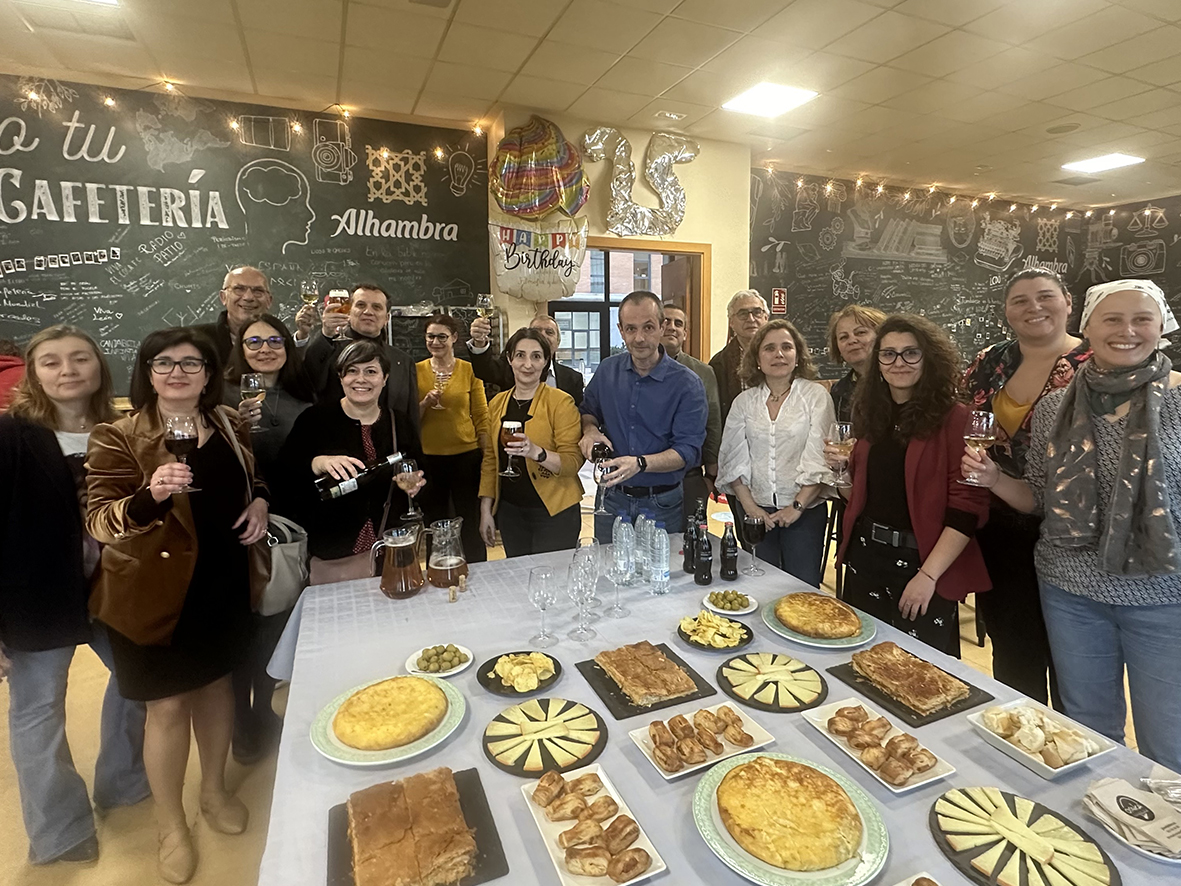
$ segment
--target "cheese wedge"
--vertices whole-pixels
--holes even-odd
[[[984,822],[989,819],[979,814],[965,810],[953,804],[944,798],[940,798],[935,805],[936,812],[944,816],[965,821]]]
[[[513,748],[494,755],[499,762],[507,766],[512,766],[534,746],[531,741],[526,741]]]
[[[1097,846],[1083,841],[1068,840],[1046,836],[1047,841],[1054,847],[1057,853],[1064,854],[1073,858],[1077,858],[1101,864],[1103,863],[1103,857]]]
[[[995,787],[984,787],[982,790],[995,807],[1001,807],[1006,806],[1004,799],[999,789]]]
[[[990,819],[994,827],[1020,850],[1027,853],[1036,860],[1044,864],[1050,862],[1054,855],[1054,847],[1022,823],[1009,811],[1007,806],[1001,805],[992,814]]]
[[[967,795],[987,812],[990,813],[996,808],[996,804],[991,801],[986,793],[984,788],[976,787],[965,788]]]
[[[987,845],[1002,839],[998,834],[979,835],[944,834],[945,837],[952,848],[956,851],[962,851]]]
[[[1093,883],[1110,884],[1111,880],[1111,872],[1104,863],[1057,855],[1050,863],[1060,871],[1077,886],[1092,886]]]
[[[521,732],[520,726],[516,724],[492,721],[485,730],[485,734],[489,736],[519,736]]]
[[[975,857],[971,861],[971,866],[975,868],[986,876],[991,877],[993,871],[998,865],[1002,854],[1007,845],[1003,840],[993,848]]]
[[[560,767],[564,769],[576,762],[579,758],[564,749],[552,740],[548,740],[543,743],[546,750]]]
[[[1045,882],[1038,872],[1036,865],[1030,863],[1027,867],[1027,886],[1046,886]]]
[[[946,799],[965,810],[986,818],[988,811],[972,800],[959,789],[954,789],[943,795]]]
[[[1034,822],[1031,828],[1035,833],[1043,834],[1056,829],[1060,829],[1064,827],[1063,823],[1057,818],[1052,815],[1047,815],[1042,816]]]
[[[531,720],[542,720],[546,719],[546,714],[542,709],[538,699],[532,699],[519,705],[521,711]]]
[[[525,772],[540,772],[542,767],[541,743],[534,742],[529,752],[524,765]]]
[[[1033,802],[1023,797],[1015,797],[1016,816],[1023,824],[1028,824],[1034,808]]]
[[[766,704],[771,704],[775,700],[776,692],[776,688],[775,684],[768,684],[762,689],[754,694],[755,699]]]
[[[982,821],[978,823],[949,818],[942,816],[937,816],[939,827],[946,834],[956,833],[965,834],[997,834],[997,830],[992,823]]]
[[[761,680],[755,680],[739,685],[733,685],[733,689],[734,693],[745,700],[749,700],[759,688],[762,684]]]
[[[997,881],[998,886],[1020,886],[1020,871],[1023,866],[1023,854],[1019,851],[1013,852],[1008,861],[997,876]]]

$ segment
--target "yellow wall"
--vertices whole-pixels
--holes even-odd
[[[748,146],[698,139],[702,151],[694,161],[673,167],[686,191],[686,213],[681,225],[667,241],[709,243],[712,247],[711,294],[711,345],[707,350],[710,356],[725,344],[726,330],[725,305],[734,292],[748,287],[749,265],[749,195],[750,153]],[[611,164],[606,160],[595,163],[585,162],[584,168],[591,182],[590,199],[578,215],[589,218],[589,235],[615,237],[606,230]],[[621,132],[630,142],[638,176],[632,199],[645,206],[659,206],[659,200],[643,181],[642,164],[651,131],[625,129]],[[493,274],[493,289],[497,304],[507,310],[510,330],[526,324],[536,311],[533,304],[501,294],[496,288]],[[506,130],[526,123],[531,113],[513,108],[496,121],[489,134],[489,161]],[[541,114],[559,126],[568,139],[581,147],[581,135],[594,124],[559,115]],[[489,199],[491,221],[500,221],[511,218],[501,214],[493,196]]]

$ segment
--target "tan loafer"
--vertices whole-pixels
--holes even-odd
[[[218,804],[202,801],[201,806],[202,813],[212,829],[220,833],[230,835],[237,835],[243,833],[246,829],[249,817],[248,809],[242,801],[235,796],[229,796]]]
[[[189,882],[194,875],[197,864],[197,856],[191,833],[188,829],[174,830],[160,839],[158,853],[158,873],[166,881],[175,884],[184,884]]]

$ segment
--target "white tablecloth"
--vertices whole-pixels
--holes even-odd
[[[318,711],[340,693],[367,681],[403,673],[406,657],[425,644],[457,642],[472,649],[476,664],[503,652],[525,648],[539,621],[526,596],[529,569],[544,562],[564,578],[570,552],[474,564],[468,593],[449,605],[446,593],[430,588],[411,600],[390,601],[379,592],[376,579],[309,588],[291,632],[299,635],[280,749],[268,837],[260,871],[259,886],[320,886],[325,882],[327,810],[363,787],[444,765],[456,770],[478,767],[511,869],[503,884],[555,884],[559,881],[519,789],[523,781],[496,768],[485,758],[479,742],[484,726],[511,701],[489,693],[477,684],[474,666],[450,680],[468,699],[464,722],[446,741],[421,757],[377,770],[342,766],[319,756],[308,739],[310,725]],[[1114,858],[1126,885],[1176,882],[1178,868],[1148,860],[1123,847],[1083,813],[1081,800],[1089,783],[1102,776],[1122,777],[1133,783],[1152,768],[1149,760],[1123,747],[1060,779],[1048,782],[986,744],[960,714],[914,730],[920,741],[958,769],[955,775],[899,796],[886,789],[797,714],[769,714],[741,707],[777,738],[767,749],[793,754],[844,772],[867,791],[881,810],[892,840],[886,868],[874,882],[888,886],[924,870],[944,885],[966,882],[937,849],[926,823],[933,800],[951,786],[993,785],[1036,799],[1085,828]],[[691,816],[691,799],[698,775],[666,782],[625,734],[655,717],[615,720],[574,666],[601,651],[641,639],[667,643],[711,684],[723,656],[689,649],[675,634],[680,616],[697,613],[704,591],[679,569],[674,563],[672,592],[655,598],[640,589],[623,589],[632,616],[621,620],[603,618],[592,625],[600,635],[585,645],[565,639],[575,611],[568,599],[548,615],[562,633],[562,643],[546,651],[560,661],[565,672],[548,694],[582,701],[599,712],[608,724],[609,744],[599,759],[669,866],[655,881],[678,885],[746,882],[714,856],[697,832]],[[748,651],[785,651],[820,670],[849,660],[850,652],[802,647],[771,632],[756,613],[742,617],[758,635]],[[994,694],[1001,703],[1019,696],[1012,690],[880,623],[876,641],[890,639]],[[710,590],[733,586],[765,602],[804,585],[768,566],[767,576],[723,583],[716,579]],[[718,696],[659,711],[661,719],[728,699],[720,690]],[[826,673],[830,702],[857,694],[848,686]],[[610,585],[604,580],[599,593],[610,596]]]

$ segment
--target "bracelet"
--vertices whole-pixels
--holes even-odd
[[[932,582],[937,583],[938,580],[925,571],[921,566],[918,571],[925,576],[931,580]]]

